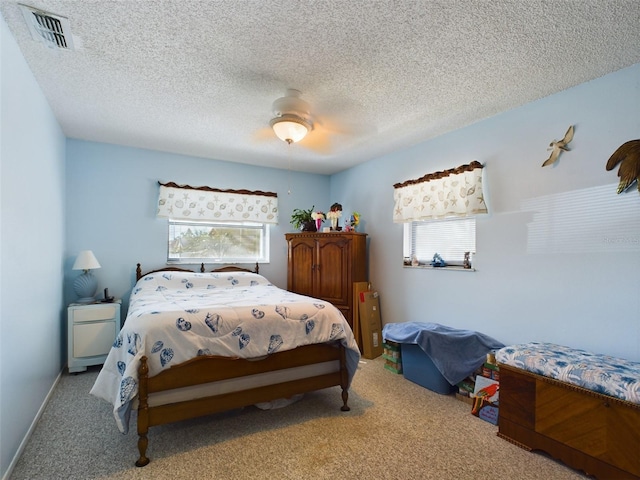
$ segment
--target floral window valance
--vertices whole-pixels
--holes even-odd
[[[269,192],[241,190],[224,190],[208,187],[192,187],[188,185],[179,185],[173,182],[165,183],[160,182],[157,217],[166,217],[177,220],[249,222],[254,222],[274,224],[278,224],[278,209],[277,194]]]
[[[461,217],[474,215],[487,212],[482,185],[482,173],[483,165],[475,161],[470,164],[460,166],[454,169],[428,174],[418,179],[405,181],[394,185],[394,205],[393,222],[398,223],[403,223],[456,216]]]

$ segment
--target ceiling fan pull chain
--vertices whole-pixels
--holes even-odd
[[[288,142],[287,148],[288,164],[287,180],[288,186],[288,195],[291,195],[291,142]]]

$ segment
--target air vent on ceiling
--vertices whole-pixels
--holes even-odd
[[[74,49],[69,20],[66,18],[46,12],[24,5],[20,5],[22,12],[31,34],[34,39],[42,42],[50,48],[70,50]]]

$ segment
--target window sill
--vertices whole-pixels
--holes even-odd
[[[447,271],[455,271],[474,272],[477,270],[473,267],[469,268],[465,268],[459,265],[450,265],[442,267],[435,267],[428,264],[421,264],[416,266],[403,264],[403,268],[414,269],[442,270]]]

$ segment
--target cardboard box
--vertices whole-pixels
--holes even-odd
[[[372,359],[379,357],[383,352],[382,324],[380,314],[379,297],[378,293],[374,291],[360,292],[359,309],[360,326],[362,334],[362,338],[363,358]]]
[[[465,395],[458,393],[455,394],[456,399],[457,399],[466,403],[470,405],[473,405],[473,401],[474,401],[469,395]]]
[[[485,362],[481,368],[482,370],[482,376],[488,378],[498,381],[499,381],[499,369],[498,365]]]
[[[360,350],[361,355],[363,352],[363,340],[360,321],[360,293],[372,290],[370,282],[353,282],[353,289],[354,296],[353,307],[353,316],[352,314],[353,323],[352,327],[353,333]]]
[[[383,342],[383,356],[390,358],[394,358],[401,359],[401,348],[399,343],[393,342],[387,340]]]
[[[397,374],[403,373],[402,364],[401,352],[401,348],[400,344],[395,342],[389,341],[383,341],[383,351],[382,356],[385,360],[385,368]]]
[[[470,380],[466,379],[458,383],[457,385],[459,393],[460,393],[464,395],[469,396],[474,392],[475,388],[475,380]]]
[[[402,369],[402,363],[396,359],[392,359],[386,358],[383,353],[383,357],[385,357],[385,361],[384,368],[397,374],[402,374],[403,370]]]

